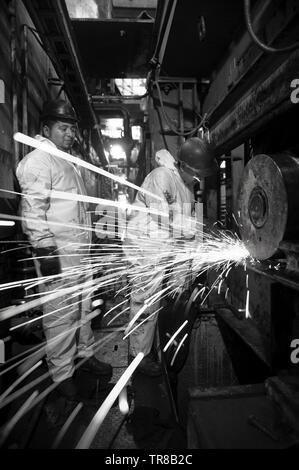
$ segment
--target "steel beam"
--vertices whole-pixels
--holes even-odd
[[[290,85],[293,79],[298,76],[299,64],[299,51],[296,51],[285,60],[280,67],[276,70],[260,84],[251,89],[230,111],[225,117],[212,128],[212,136],[219,156],[228,151],[236,147],[275,117],[290,109],[294,106],[291,101],[290,97],[291,93]]]

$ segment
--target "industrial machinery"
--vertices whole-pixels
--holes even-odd
[[[260,260],[264,260],[276,255],[283,241],[289,241],[298,239],[299,233],[299,220],[298,215],[299,203],[298,192],[299,170],[299,159],[292,155],[286,153],[272,156],[266,155],[256,155],[246,166],[240,188],[239,208],[240,224],[240,230],[242,238],[252,256]]]

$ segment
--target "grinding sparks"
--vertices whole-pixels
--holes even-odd
[[[120,394],[131,378],[133,374],[140,364],[144,357],[144,353],[139,353],[138,355],[130,365],[126,371],[122,376],[113,389],[109,394],[84,433],[77,446],[76,449],[88,449],[94,440],[95,436],[114,403]]]
[[[155,287],[135,316],[131,319],[125,329],[124,340],[163,310],[163,300],[184,291],[186,279],[189,275],[194,282],[197,277],[211,269],[216,270],[218,277],[211,287],[198,283],[188,302],[189,306],[196,301],[204,303],[214,288],[220,294],[225,280],[234,266],[239,265],[246,267],[246,263],[250,256],[243,243],[236,235],[224,232],[210,233],[203,233],[203,225],[196,224],[201,240],[162,240],[158,231],[153,239],[136,230],[131,243],[124,251],[125,239],[125,222],[119,222],[124,244],[112,230],[113,224],[107,215],[107,227],[114,238],[113,244],[98,243],[91,246],[72,243],[68,246],[69,254],[52,256],[71,257],[74,261],[72,268],[63,270],[60,275],[46,278],[33,278],[0,286],[0,290],[22,286],[27,294],[26,303],[0,310],[0,320],[8,319],[38,307],[48,304],[53,300],[60,299],[59,308],[43,315],[47,317],[59,313],[63,316],[72,315],[79,294],[89,299],[94,310],[75,326],[76,330],[86,322],[100,315],[105,294],[113,292],[115,304],[104,316],[109,317],[109,326],[129,310],[128,303],[131,291],[135,292],[151,287]],[[120,414],[127,415],[129,411],[127,384],[144,357],[141,353],[133,362],[104,402],[81,438],[77,448],[88,448],[112,406],[118,397]],[[41,365],[41,359],[45,356],[45,342],[36,350],[31,350],[29,356],[10,367],[18,369],[22,376],[2,396],[3,402],[0,408],[4,407],[36,385],[37,380],[15,392],[15,388],[26,378]],[[171,345],[175,346],[175,351],[171,361],[171,366],[175,365],[179,353],[185,346],[189,335],[184,333],[188,323],[186,320],[169,340],[163,351],[167,351]],[[118,207],[116,202],[103,200],[86,196],[62,193],[53,193],[53,197]],[[53,446],[57,447],[82,408],[80,403],[66,421]],[[35,393],[21,411],[21,416],[54,390],[52,385],[39,396]],[[42,287],[47,281],[62,281],[61,286],[43,293],[31,293],[32,289]],[[40,316],[13,327],[11,331],[30,325],[43,318]],[[246,318],[250,318],[248,289],[245,309]],[[90,282],[80,282],[81,275],[90,275]],[[52,345],[61,340],[62,336],[53,338]],[[103,343],[97,343],[94,349],[100,349]],[[160,216],[166,213],[155,211]],[[62,334],[67,335],[71,330],[67,330]],[[49,378],[48,372],[42,379]],[[80,226],[75,226],[83,230],[87,228]],[[90,232],[94,233],[95,229],[89,228]],[[124,331],[122,326],[117,332]],[[245,284],[248,288],[248,276]],[[155,214],[145,209],[147,213]],[[108,172],[107,177],[113,176]],[[128,211],[132,208],[125,206]],[[181,332],[183,337],[178,339]],[[111,339],[107,334],[107,341]],[[65,302],[66,296],[69,303]]]
[[[174,364],[179,352],[182,348],[184,345],[184,344],[188,337],[188,334],[186,334],[181,341],[177,347],[176,351],[172,359],[170,366],[173,367]]]
[[[183,329],[187,326],[188,322],[189,321],[185,321],[181,326],[175,333],[171,338],[164,348],[163,350],[164,354],[169,348],[174,341],[178,336]]]
[[[246,319],[250,319],[251,317],[250,311],[249,308],[250,292],[251,291],[247,290],[246,301],[246,306],[245,313]]]
[[[11,221],[1,221],[0,219],[0,227],[13,227],[15,226],[15,222]]]

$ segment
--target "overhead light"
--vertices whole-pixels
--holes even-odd
[[[126,158],[126,154],[123,148],[119,145],[112,145],[110,149],[110,153],[113,159],[116,160],[125,160]]]

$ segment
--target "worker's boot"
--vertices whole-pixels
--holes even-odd
[[[78,400],[79,396],[78,390],[72,377],[71,377],[59,383],[56,389],[59,394],[60,395],[66,399],[70,401],[74,401]]]
[[[92,357],[86,360],[85,361],[80,367],[80,371],[85,371],[91,374],[98,376],[111,377],[113,373],[113,369],[111,365],[107,363],[100,361],[93,356]]]
[[[138,367],[137,371],[144,374],[152,377],[156,377],[161,376],[162,372],[161,364],[155,360],[154,355],[151,353],[146,356],[145,356]]]

